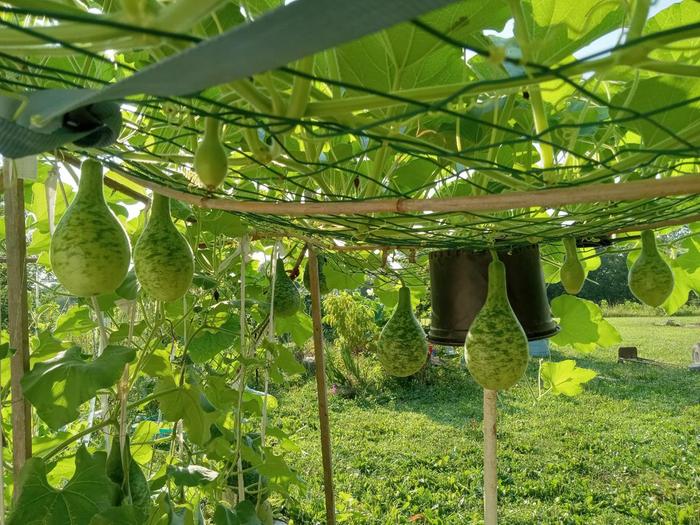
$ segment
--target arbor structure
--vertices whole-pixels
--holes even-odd
[[[0,84],[0,151],[5,157],[6,240],[13,349],[12,407],[22,404],[22,373],[29,360],[25,314],[23,202],[31,203],[29,251],[50,271],[45,255],[56,218],[64,211],[81,159],[98,159],[105,168],[109,200],[135,240],[144,225],[136,211],[150,199],[144,189],[174,199],[172,213],[194,250],[197,267],[193,288],[180,305],[147,302],[132,279],[102,304],[111,327],[79,304],[49,329],[36,320],[37,341],[32,350],[89,374],[105,370],[104,379],[70,402],[73,410],[113,385],[100,358],[82,363],[61,338],[81,322],[108,343],[138,348],[137,357],[106,352],[120,368],[133,361],[116,390],[123,409],[127,391],[146,375],[158,383],[152,397],[173,426],[172,458],[183,458],[183,428],[199,448],[189,459],[218,458],[229,466],[235,495],[216,511],[221,524],[230,512],[246,513],[246,473],[257,469],[256,510],[261,513],[263,477],[282,491],[295,477],[274,462],[275,454],[266,443],[270,380],[295,371],[286,348],[274,336],[290,332],[297,342],[314,333],[318,360],[322,363],[318,280],[310,279],[313,319],[277,320],[269,316],[270,297],[261,291],[278,253],[289,257],[295,271],[307,250],[313,277],[317,252],[325,252],[328,287],[351,287],[369,280],[390,305],[399,280],[424,293],[428,249],[456,247],[481,250],[499,246],[541,245],[546,274],[554,282],[563,257],[562,238],[576,237],[588,272],[596,266],[600,252],[634,250],[642,228],[666,232],[690,223],[689,235],[675,236],[663,249],[674,273],[675,289],[663,306],[670,312],[679,308],[699,282],[700,251],[694,236],[700,208],[697,154],[700,138],[699,64],[700,6],[691,0],[652,6],[650,0],[557,2],[548,0],[298,1],[287,4],[270,0],[175,2],[52,2],[3,2],[0,6]],[[195,160],[206,119],[225,150],[227,169],[222,185],[198,180]],[[333,520],[325,385],[322,366],[317,377],[327,485],[328,523]],[[130,464],[124,452],[124,409],[111,413],[106,402],[96,426],[120,426],[123,472],[110,482],[122,483]],[[22,449],[31,432],[13,420],[15,472],[30,454]],[[246,373],[255,368],[265,369],[262,393],[248,391]],[[183,478],[171,459],[167,475],[180,489],[206,483]],[[258,434],[245,427],[243,408],[252,410],[263,421]],[[29,465],[40,478],[41,464],[77,441],[68,441]],[[244,257],[248,242],[267,257],[265,267]],[[105,459],[79,450],[76,456],[85,466]],[[158,502],[165,514],[177,512],[177,502],[163,497]],[[32,405],[50,412],[50,402],[36,392]],[[13,159],[37,155],[38,169]],[[170,322],[170,350],[160,343]],[[596,339],[565,342],[596,345],[607,336]],[[42,389],[61,381],[44,377]],[[224,373],[211,379],[212,363]],[[227,357],[235,338],[239,353]],[[55,420],[55,431],[71,421]],[[139,507],[128,489],[130,506]]]

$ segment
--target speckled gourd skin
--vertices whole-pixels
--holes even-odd
[[[300,295],[296,287],[285,271],[282,259],[277,259],[276,266],[276,271],[273,308],[274,315],[278,317],[288,317],[294,315],[299,310],[301,301]]]
[[[385,371],[392,376],[405,377],[415,374],[424,366],[427,360],[428,348],[424,330],[415,317],[411,308],[410,289],[404,286],[399,291],[399,301],[393,314],[382,330],[380,335],[377,354],[380,362]]]
[[[628,276],[628,284],[631,291],[639,300],[650,306],[657,307],[666,301],[673,291],[674,285],[674,278],[672,270],[659,253],[657,249],[653,230],[646,230],[641,233],[642,241],[642,248],[641,253],[630,269]]]
[[[465,344],[465,353],[468,370],[474,378],[485,390],[504,390],[513,386],[522,376],[526,369],[529,355],[527,338],[508,300],[506,285],[505,265],[500,260],[494,260],[489,264],[488,273],[489,278],[487,298],[484,305],[475,318],[468,332]]]
[[[319,277],[319,281],[320,293],[323,295],[327,294],[329,290],[328,287],[326,277],[323,270],[323,267],[325,263],[325,256],[319,255],[317,258]],[[303,277],[303,283],[306,289],[310,291],[310,267],[308,263],[307,263],[304,270]]]
[[[574,238],[569,237],[564,239],[563,243],[566,251],[564,261],[560,271],[560,278],[562,285],[567,293],[574,295],[578,294],[581,290],[585,281],[585,271],[581,262],[578,257],[576,246],[576,242]]]
[[[192,281],[194,270],[194,262],[192,249],[184,237],[176,228],[172,222],[170,214],[170,199],[154,193],[149,219],[134,248],[134,267],[136,275],[143,288],[151,297],[164,302],[171,301],[181,298],[188,290]]]
[[[82,165],[78,193],[56,227],[51,241],[50,258],[52,269],[57,278],[67,291],[75,296],[88,297],[111,292],[117,289],[126,276],[129,266],[131,251],[128,237],[122,225],[106,204],[102,186],[103,178],[101,165],[95,160],[86,160]]]

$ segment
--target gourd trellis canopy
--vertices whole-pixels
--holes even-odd
[[[259,230],[350,243],[428,248],[449,247],[487,248],[497,241],[512,246],[557,240],[567,235],[590,239],[650,224],[680,224],[700,214],[697,186],[700,113],[700,3],[687,0],[650,12],[648,0],[634,2],[529,0],[433,2],[434,11],[385,19],[391,27],[356,38],[351,24],[328,13],[348,2],[326,2],[325,11],[304,19],[307,35],[268,33],[270,52],[284,51],[308,37],[307,50],[318,40],[313,33],[325,24],[324,39],[336,31],[338,44],[282,66],[185,95],[174,85],[176,96],[140,94],[119,98],[124,123],[116,143],[94,149],[68,143],[46,154],[50,160],[88,155],[99,158],[117,179],[126,177],[185,200],[239,212]],[[119,2],[89,0],[81,4],[57,0],[42,2],[0,2],[0,84],[6,99],[16,99],[44,89],[105,89],[156,63],[178,56],[231,31],[249,27],[249,42],[261,41],[255,30],[273,9],[291,13],[315,1],[299,0],[288,5],[276,0],[173,2]],[[224,125],[222,138],[229,154],[229,174],[223,186],[212,193],[199,186],[191,162],[207,115],[215,115]],[[679,188],[666,194],[660,184],[642,199],[589,198],[583,201],[571,196],[592,185],[624,186],[639,180],[662,184],[675,178]],[[509,205],[417,210],[404,204],[457,197],[470,204],[501,193],[516,196]],[[213,52],[195,71],[226,69],[227,60],[245,62],[250,45]],[[560,205],[516,198],[534,191],[560,189],[566,196]],[[269,203],[299,203],[299,212],[270,213]],[[183,67],[177,72],[186,86],[194,72]],[[406,2],[408,11],[422,2]]]

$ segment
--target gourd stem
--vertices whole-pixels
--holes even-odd
[[[653,230],[645,230],[641,233],[642,247],[642,252],[647,255],[653,256],[657,254],[656,242]]]
[[[507,298],[506,279],[505,265],[500,260],[496,259],[489,264],[488,271],[488,292],[486,301],[489,302],[502,299],[503,298]]]
[[[576,242],[575,238],[571,237],[566,237],[563,241],[567,256],[574,259],[578,259],[577,249]]]
[[[89,159],[83,162],[81,169],[81,176],[79,181],[78,192],[76,198],[87,198],[104,202],[103,185],[103,174],[101,165],[96,161]]]
[[[399,291],[399,297],[398,302],[397,309],[406,309],[411,310],[411,302],[410,289],[404,285]]]
[[[154,192],[151,207],[151,211],[150,220],[156,219],[165,219],[170,221],[170,199],[160,194]]]
[[[214,138],[219,139],[219,121],[215,117],[207,116],[205,119],[205,138]]]

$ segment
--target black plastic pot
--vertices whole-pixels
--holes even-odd
[[[487,287],[487,271],[491,258],[490,252],[474,252],[461,249],[451,249],[429,253],[432,311],[431,324],[428,339],[434,343],[457,346],[464,344],[468,330],[474,318],[485,302]],[[557,333],[559,328],[552,319],[537,245],[499,251],[499,257],[506,267],[507,288],[509,300],[529,340],[544,339]]]

